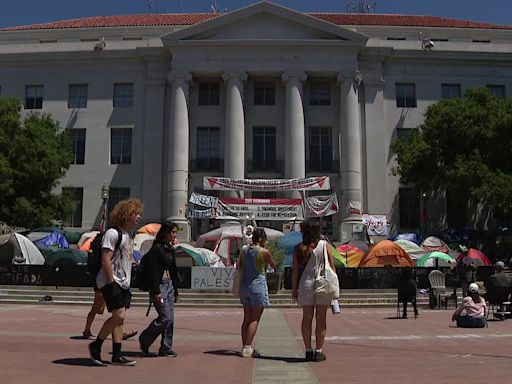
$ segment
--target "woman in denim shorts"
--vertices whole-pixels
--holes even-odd
[[[265,274],[267,265],[275,269],[275,263],[269,251],[264,248],[267,238],[265,231],[261,228],[256,228],[253,232],[251,245],[243,247],[238,260],[238,269],[242,270],[242,276],[240,287],[240,301],[244,309],[244,320],[241,328],[242,344],[243,347],[241,353],[242,357],[250,357],[257,356],[257,352],[252,347],[252,343],[262,314],[265,307],[269,305],[268,289]]]

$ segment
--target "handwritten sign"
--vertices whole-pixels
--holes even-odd
[[[202,290],[220,290],[222,291],[231,290],[235,272],[235,268],[221,268],[199,267],[192,267],[191,276],[191,289]]]

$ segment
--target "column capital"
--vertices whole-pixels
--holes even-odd
[[[167,78],[167,82],[170,83],[174,82],[178,79],[184,79],[182,80],[186,82],[189,83],[192,81],[192,76],[190,72],[184,71],[172,70],[168,72]]]
[[[339,72],[336,79],[336,83],[339,87],[341,85],[345,82],[350,82],[355,84],[356,85],[360,85],[363,80],[363,76],[361,72],[358,70],[357,71],[345,72]]]
[[[296,77],[299,81],[304,82],[306,81],[308,76],[305,72],[299,71],[284,71],[282,74],[282,78],[283,84]]]
[[[248,78],[248,73],[242,70],[227,70],[222,74],[222,78],[224,82],[228,82],[230,80],[241,80],[242,82],[246,82]]]

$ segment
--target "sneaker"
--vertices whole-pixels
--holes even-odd
[[[139,346],[141,353],[143,357],[155,357],[158,355],[150,352],[148,347],[143,346],[143,344],[139,342]]]
[[[126,333],[123,333],[123,337],[121,338],[124,340],[126,340],[136,335],[137,335],[138,331],[137,330],[133,330]]]
[[[94,366],[107,366],[107,364],[101,360],[101,348],[97,346],[94,342],[93,342],[88,345],[89,354],[92,362]]]
[[[178,356],[176,352],[173,350],[169,350],[171,351],[159,351],[158,356],[165,357],[176,357]]]
[[[241,356],[244,358],[248,358],[253,357],[254,350],[251,348],[243,348],[241,352]]]
[[[314,351],[310,350],[312,351],[306,351],[305,357],[305,361],[308,362],[314,361]]]
[[[136,361],[127,359],[127,358],[123,356],[118,356],[120,357],[112,357],[112,359],[111,361],[112,365],[129,366],[134,366],[136,365]]]
[[[314,356],[313,361],[318,362],[325,361],[326,359],[325,353],[316,351],[314,354]]]

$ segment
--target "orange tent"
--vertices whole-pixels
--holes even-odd
[[[336,248],[342,257],[347,259],[346,260],[347,267],[354,268],[358,267],[363,256],[365,253],[358,248],[352,245],[348,244],[343,244]]]
[[[137,230],[136,234],[142,233],[146,233],[152,236],[156,236],[161,226],[161,224],[159,223],[149,223],[151,224],[147,224]]]
[[[91,237],[84,242],[80,248],[81,252],[82,251],[88,252],[90,249],[91,244],[93,240],[94,240],[96,236],[92,237]]]
[[[409,255],[400,247],[390,240],[384,240],[374,245],[365,253],[360,262],[359,267],[382,267],[386,266],[403,267],[414,267],[414,263]]]

